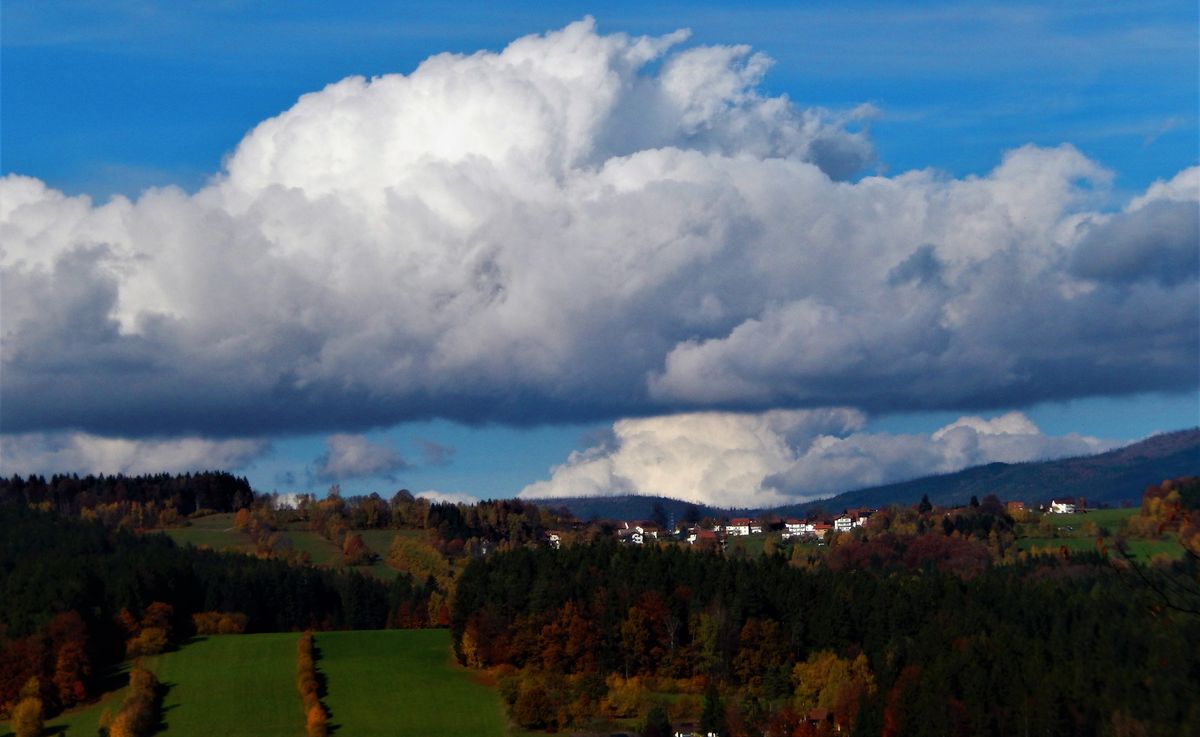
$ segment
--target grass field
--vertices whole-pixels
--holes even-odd
[[[312,564],[320,566],[330,566],[337,565],[341,559],[341,552],[331,543],[317,533],[310,530],[296,529],[289,529],[282,531],[292,542],[295,549],[308,553]]]
[[[233,528],[234,515],[230,513],[221,513],[193,519],[190,526],[164,530],[177,544],[184,545],[190,544],[199,547],[205,547],[215,550],[232,550],[240,552],[254,552],[253,546],[248,536]]]
[[[233,514],[221,513],[194,519],[189,527],[174,528],[162,530],[180,545],[191,545],[222,551],[233,551],[254,554],[254,547],[246,535],[233,528]],[[329,567],[338,566],[341,558],[340,551],[332,544],[318,534],[299,525],[295,525],[281,531],[290,539],[294,548],[307,553],[313,565]],[[358,569],[383,580],[393,580],[397,572],[384,562],[393,537],[397,534],[422,535],[421,531],[409,530],[360,530],[366,544],[381,556],[381,562]]]
[[[325,676],[329,691],[323,701],[329,709],[335,734],[357,737],[388,737],[410,735],[417,737],[506,737],[506,723],[500,699],[494,690],[473,680],[470,674],[452,663],[449,633],[444,630],[391,630],[383,631],[325,632],[317,633],[318,669]]]
[[[1140,508],[1131,508],[1094,510],[1079,514],[1047,514],[1041,516],[1042,524],[1024,523],[1018,528],[1021,535],[1016,542],[1017,549],[1024,551],[1036,546],[1041,550],[1056,550],[1063,546],[1072,551],[1095,551],[1095,536],[1084,531],[1084,526],[1090,524],[1110,533],[1103,538],[1105,544],[1111,547],[1124,522],[1140,512]],[[1172,533],[1159,540],[1138,538],[1127,539],[1128,549],[1138,561],[1147,562],[1156,554],[1163,553],[1175,558],[1183,557],[1184,550]],[[1054,536],[1047,536],[1045,526],[1048,522],[1054,529]]]
[[[70,712],[62,714],[47,721],[43,734],[66,737],[94,737],[98,732],[99,721],[104,710],[109,708],[114,713],[119,709],[128,689],[123,687],[118,690],[107,694],[98,702],[74,709]],[[0,737],[13,737],[8,723],[0,723]],[[126,678],[123,672],[121,678]]]
[[[1115,532],[1125,520],[1139,513],[1141,508],[1133,508],[1092,510],[1081,514],[1066,514],[1044,515],[1043,518],[1049,520],[1058,525],[1075,527],[1077,529],[1087,522],[1091,522],[1100,527],[1109,527]]]
[[[318,668],[328,687],[323,701],[330,711],[334,733],[354,737],[409,735],[425,737],[508,737],[506,722],[498,694],[452,663],[449,634],[447,630],[392,630],[317,633]],[[296,633],[199,637],[178,650],[144,661],[167,688],[163,703],[164,727],[158,734],[174,737],[304,737],[303,713],[295,683]],[[95,704],[48,721],[44,734],[65,737],[94,737],[103,709],[117,710],[126,693],[123,687]],[[7,725],[0,724],[0,737],[10,737]]]
[[[1126,541],[1130,553],[1140,562],[1148,562],[1154,554],[1164,553],[1174,558],[1181,558],[1185,550],[1172,535],[1161,540],[1131,539]],[[1017,549],[1024,551],[1036,545],[1039,550],[1056,550],[1064,545],[1068,550],[1087,552],[1095,550],[1094,538],[1081,537],[1025,537],[1017,540]],[[1114,538],[1105,538],[1105,544],[1111,547],[1114,543]]]
[[[304,737],[304,723],[300,700],[295,684],[295,649],[298,635],[294,633],[213,636],[195,639],[176,651],[145,659],[145,664],[167,688],[163,701],[163,730],[157,733],[178,737]],[[96,703],[47,721],[45,734],[66,737],[95,737],[102,711],[109,709],[116,713],[125,696],[127,688],[121,688]],[[0,735],[8,736],[6,726],[0,726]]]
[[[178,651],[162,657],[156,670],[157,678],[169,688],[163,702],[165,733],[175,737],[201,737],[221,735],[227,737],[302,737],[304,733],[300,698],[295,685],[296,644],[298,635],[294,633],[213,636],[196,639]]]

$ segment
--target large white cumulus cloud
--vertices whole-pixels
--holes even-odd
[[[1082,435],[1046,436],[1024,415],[1015,411],[990,419],[968,415],[930,434],[898,434],[862,431],[867,418],[855,409],[817,410],[778,410],[760,414],[708,412],[619,421],[613,425],[612,442],[573,453],[564,463],[552,469],[551,478],[526,486],[520,496],[535,498],[629,494],[660,495],[718,506],[760,508],[806,501],[856,489],[933,474],[947,473],[991,461],[1017,462],[1095,453],[1115,447],[1120,443]]]
[[[519,39],[499,53],[433,56],[409,75],[345,79],[310,95],[247,134],[209,185],[193,195],[168,187],[98,205],[16,174],[0,180],[0,276],[3,280],[0,395],[5,433],[81,429],[96,433],[201,433],[240,437],[283,430],[350,430],[429,416],[514,423],[643,415],[688,409],[854,406],[870,410],[1001,406],[1044,399],[1194,387],[1197,349],[1196,169],[1157,184],[1119,213],[1097,210],[1111,175],[1070,146],[1014,149],[988,174],[955,180],[927,170],[853,180],[874,158],[860,123],[875,111],[810,111],[757,90],[769,61],[745,47],[685,47],[685,33],[655,39],[602,34],[587,19],[554,33]]]

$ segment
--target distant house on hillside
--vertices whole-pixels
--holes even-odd
[[[725,527],[725,531],[728,536],[747,536],[751,534],[751,527],[754,523],[750,518],[733,518]],[[761,533],[761,526],[759,530]]]
[[[835,519],[833,525],[834,529],[839,532],[849,532],[854,526],[854,519],[848,514],[843,514],[843,515]]]
[[[1006,508],[1009,513],[1025,511],[1026,507],[1023,501],[1008,501],[1006,504]]]
[[[662,531],[658,526],[647,523],[640,523],[634,528],[642,537],[643,543],[650,540],[658,540],[662,535]]]
[[[720,540],[715,531],[701,528],[695,529],[695,541],[688,539],[691,544],[701,547],[715,547],[720,545]]]
[[[1049,506],[1048,512],[1054,514],[1074,514],[1076,511],[1075,499],[1052,499]]]

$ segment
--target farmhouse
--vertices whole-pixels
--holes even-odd
[[[1055,499],[1051,500],[1048,510],[1049,513],[1056,514],[1074,514],[1076,511],[1075,499]]]
[[[725,527],[726,534],[732,536],[747,536],[751,534],[751,528],[753,521],[748,518],[732,518]],[[759,530],[761,533],[761,526]]]

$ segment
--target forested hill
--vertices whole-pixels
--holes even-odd
[[[1200,474],[1200,427],[1187,430],[1165,433],[1103,454],[1048,461],[1012,464],[996,463],[969,468],[958,472],[847,492],[830,498],[768,510],[783,515],[797,515],[818,508],[834,513],[850,508],[916,504],[925,493],[937,506],[965,505],[973,495],[981,499],[991,493],[1004,500],[1039,502],[1055,497],[1086,497],[1088,505],[1138,503],[1145,486],[1170,478]],[[566,508],[581,519],[652,519],[656,504],[677,521],[691,515],[720,517],[747,514],[747,510],[722,509],[669,498],[627,495],[607,497],[537,499],[539,506]]]
[[[917,504],[925,493],[936,506],[965,505],[972,495],[981,498],[991,493],[1003,500],[1017,500],[1029,503],[1044,502],[1053,497],[1085,497],[1089,506],[1103,504],[1118,505],[1124,502],[1139,503],[1144,487],[1171,478],[1200,474],[1200,428],[1158,435],[1103,454],[1049,461],[1012,464],[994,463],[953,473],[844,493],[830,499],[782,508],[779,513],[799,512],[820,506],[830,511],[861,507]]]

